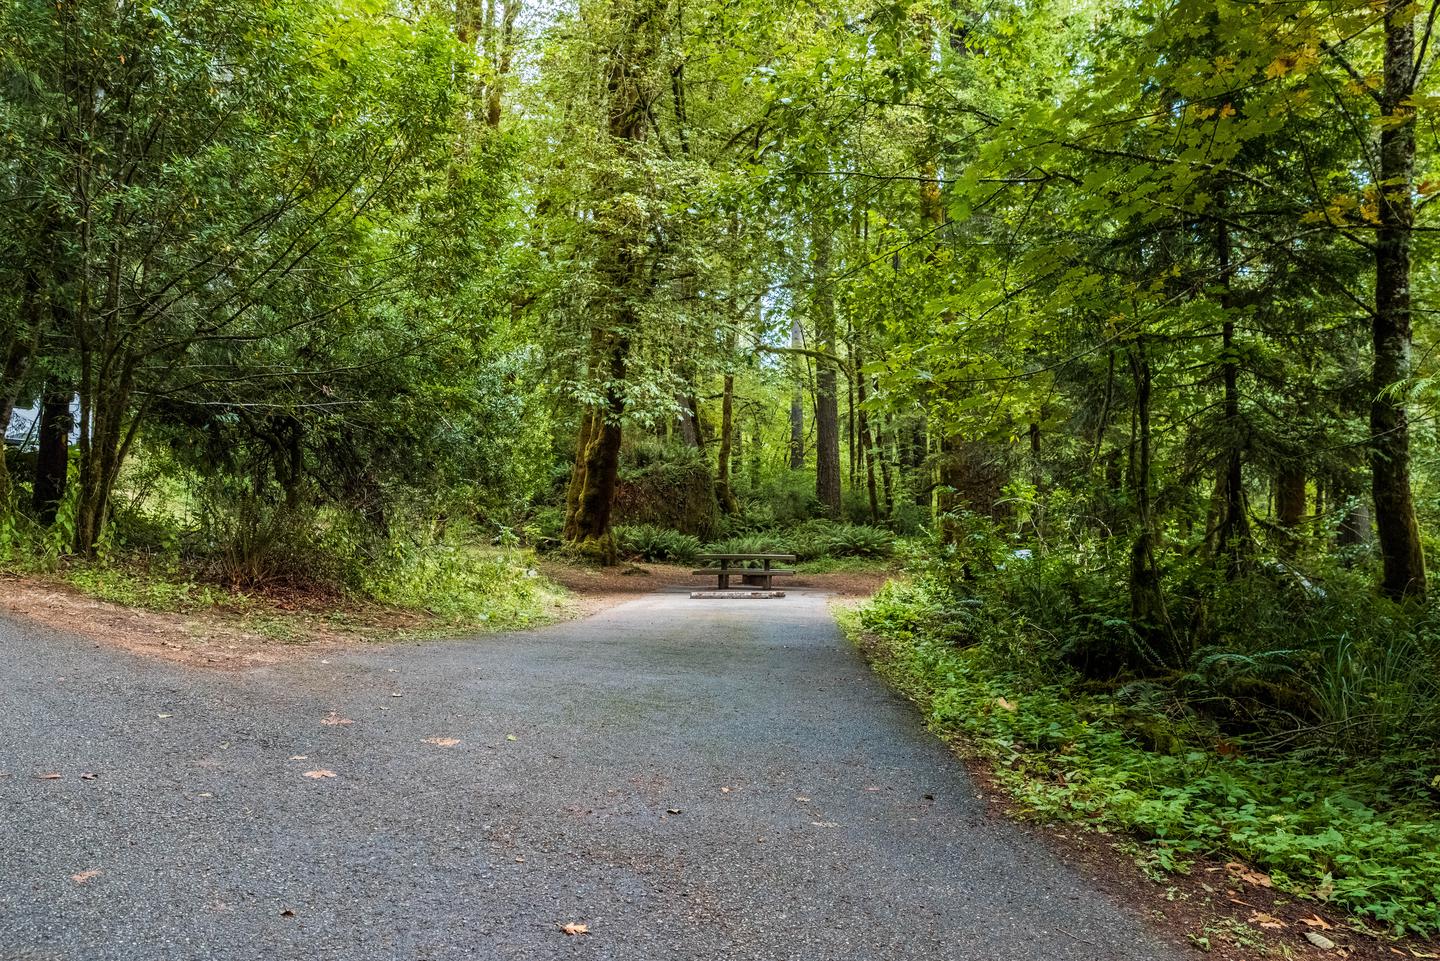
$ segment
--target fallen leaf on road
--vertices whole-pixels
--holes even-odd
[[[517,736],[509,733],[506,737],[506,741],[516,741],[518,740]]]
[[[1286,923],[1275,917],[1263,912],[1256,912],[1250,916],[1249,920],[1263,928],[1277,930],[1287,927]]]
[[[667,809],[667,814],[677,815],[683,813],[682,809],[676,808],[671,808]]]
[[[828,821],[813,821],[809,822],[814,826],[828,828],[833,828],[839,826],[838,822]]]
[[[311,779],[333,778],[337,776],[335,772],[327,769],[320,769],[304,772],[304,776]]]
[[[795,801],[802,803],[808,803],[811,799],[805,796],[795,796]]]
[[[452,747],[457,745],[462,742],[457,738],[439,737],[425,738],[423,742],[431,745],[443,747]]]
[[[295,912],[290,909],[285,909],[280,912],[280,917],[295,917]]]
[[[71,875],[71,880],[78,884],[84,884],[103,873],[100,869],[89,869],[75,874]]]
[[[301,760],[308,759],[308,755],[295,755],[291,756],[290,760]]]
[[[721,787],[720,789],[721,793],[727,794],[730,793],[732,789],[729,787]]]
[[[353,721],[336,713],[332,712],[320,721],[322,725],[332,726],[351,725]]]
[[[165,719],[173,717],[173,714],[161,713],[156,715],[158,719]]]
[[[560,929],[568,936],[583,935],[590,933],[587,924],[571,922],[566,924],[560,925]]]
[[[87,772],[79,774],[82,780],[94,780],[98,779],[99,775],[95,773]]]
[[[41,773],[34,775],[35,778],[45,780],[60,779],[62,775],[56,772],[48,772],[44,773]]]
[[[392,692],[390,696],[396,698],[402,697],[404,695],[399,692]]]

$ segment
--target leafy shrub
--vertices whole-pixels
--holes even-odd
[[[790,526],[821,515],[824,510],[816,495],[814,474],[806,471],[792,471],[767,478],[754,492],[747,502],[752,505],[765,504],[767,513],[773,518],[772,526]],[[747,512],[758,512],[758,508],[747,505]]]
[[[887,531],[867,525],[835,525],[823,539],[824,554],[831,557],[858,557],[881,558],[890,556],[894,548],[894,536]]]
[[[546,507],[537,510],[521,528],[521,537],[524,543],[543,551],[558,545],[562,536],[565,517],[565,509],[557,507]]]
[[[772,506],[765,501],[751,498],[743,501],[740,513],[727,516],[722,520],[721,529],[725,536],[734,536],[771,530],[777,526],[778,522],[776,513]]]
[[[732,537],[706,545],[704,552],[722,554],[791,554],[795,553],[789,540],[781,535],[770,533],[759,533]]]
[[[1430,853],[1440,841],[1440,760],[1432,747],[1440,728],[1440,638],[1435,611],[1402,608],[1377,598],[1363,576],[1339,570],[1306,573],[1304,580],[1263,567],[1234,579],[1194,570],[1171,569],[1169,613],[1180,636],[1178,670],[1150,653],[1128,620],[1125,544],[1082,544],[1058,557],[1035,546],[1024,556],[986,522],[960,516],[951,543],[933,546],[908,585],[887,587],[851,624],[864,632],[880,671],[924,708],[937,729],[959,735],[996,762],[996,775],[1029,809],[1043,816],[1133,831],[1158,865],[1178,869],[1197,854],[1246,860],[1274,876],[1277,886],[1374,917],[1398,932],[1440,932],[1440,865]]]
[[[524,553],[478,547],[460,535],[451,535],[419,545],[399,540],[392,542],[382,559],[362,574],[359,586],[361,593],[383,603],[426,612],[458,626],[484,625],[494,629],[520,627],[542,621],[549,616],[549,602],[555,597],[551,585],[531,568]]]
[[[690,563],[701,548],[700,540],[692,535],[651,525],[621,525],[614,530],[619,552],[625,556],[634,557],[653,562]]]
[[[239,493],[216,486],[204,491],[198,516],[200,523],[200,544],[210,576],[231,587],[251,588],[273,583],[304,584],[337,584],[346,580],[340,557],[363,563],[356,550],[364,547],[359,537],[341,522],[323,526],[314,508],[272,502],[249,493]]]

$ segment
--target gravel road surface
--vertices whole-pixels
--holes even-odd
[[[650,595],[589,618],[529,633],[354,649],[242,672],[206,671],[146,658],[15,620],[0,623],[0,958],[4,961],[333,961],[487,961],[491,959],[723,959],[809,961],[1026,961],[1181,958],[1125,906],[1114,903],[1018,829],[988,814],[962,766],[921,729],[916,712],[887,691],[838,633],[822,596],[799,591],[775,601],[695,600],[676,592]]]

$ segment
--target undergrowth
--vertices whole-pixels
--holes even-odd
[[[923,572],[907,585],[889,585],[866,608],[846,614],[847,626],[891,683],[921,706],[935,731],[956,738],[988,760],[1001,784],[1034,816],[1127,831],[1141,839],[1150,862],[1180,872],[1198,855],[1245,860],[1273,876],[1276,886],[1303,898],[1329,903],[1381,923],[1393,934],[1440,934],[1440,762],[1431,740],[1413,738],[1370,744],[1367,751],[1325,736],[1323,723],[1280,739],[1274,727],[1236,731],[1186,701],[1194,677],[1134,678],[1098,683],[1065,666],[1059,654],[1069,642],[1063,628],[1010,604],[1019,578],[1041,593],[1041,567],[1021,572],[1014,564],[961,587],[956,573]],[[1374,692],[1366,694],[1369,714],[1379,713]],[[1324,671],[1317,668],[1319,694],[1324,695]],[[1070,630],[1091,630],[1077,617]]]

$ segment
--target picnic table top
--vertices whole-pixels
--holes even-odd
[[[715,560],[766,560],[795,561],[797,556],[790,554],[748,553],[750,554],[701,554],[695,555],[698,560],[710,561]]]

